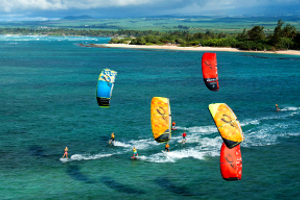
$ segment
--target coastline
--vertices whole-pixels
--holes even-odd
[[[152,49],[171,50],[175,50],[194,51],[217,51],[232,52],[236,52],[255,53],[259,53],[278,54],[292,55],[296,55],[300,56],[300,51],[298,50],[274,51],[276,52],[270,51],[252,51],[240,50],[236,48],[220,47],[182,47],[167,45],[162,46],[158,45],[137,45],[119,44],[95,44],[95,46],[107,48],[122,48],[141,49]]]

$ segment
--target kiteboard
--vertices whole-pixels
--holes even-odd
[[[60,161],[64,163],[70,161],[72,159],[68,158],[60,158]]]
[[[112,146],[114,146],[114,141],[108,143]]]
[[[131,159],[133,160],[137,160],[137,155],[136,157],[132,156]]]

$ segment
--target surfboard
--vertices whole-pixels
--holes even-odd
[[[166,154],[167,153],[169,152],[162,150],[161,151]]]
[[[136,158],[138,157],[133,157],[132,155],[131,159],[134,160],[138,159]]]

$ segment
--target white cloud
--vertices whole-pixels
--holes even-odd
[[[299,5],[299,0],[0,0],[0,14],[23,14],[32,17],[46,17],[51,15],[51,18],[56,17],[58,13],[61,16],[68,14],[76,13],[75,16],[79,13],[89,14],[92,9],[96,13],[105,13],[111,16],[117,15],[121,16],[124,12],[124,16],[131,15],[141,16],[142,15],[163,15],[167,14],[174,15],[178,14],[185,15],[225,15],[240,14],[253,12],[260,12],[262,15],[264,11],[272,12],[274,7],[280,8],[283,6],[289,5],[296,10],[297,6],[293,5]]]
[[[0,11],[8,12],[12,12],[16,10],[55,10],[78,9],[92,9],[97,8],[116,7],[129,6],[129,5],[133,6],[145,4],[159,2],[163,0],[1,0],[2,4],[0,8]]]

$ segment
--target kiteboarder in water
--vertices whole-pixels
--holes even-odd
[[[138,155],[136,148],[134,146],[133,150],[133,154],[134,153],[132,157],[132,158],[136,158]]]
[[[172,130],[175,130],[175,126],[176,124],[173,120],[172,125]]]
[[[168,142],[165,146],[165,151],[168,151],[169,153],[169,146]]]
[[[114,131],[111,135],[111,139],[109,143],[111,144],[113,140],[114,143],[115,142],[115,138]]]
[[[183,138],[183,139],[181,143],[185,143],[186,141],[186,133],[185,132],[182,134]]]
[[[67,153],[68,149],[66,146],[65,151],[63,157],[64,159],[65,155],[67,159],[68,157],[68,151]]]
[[[275,104],[276,108],[276,111],[280,111],[280,107],[279,109],[278,104]]]

